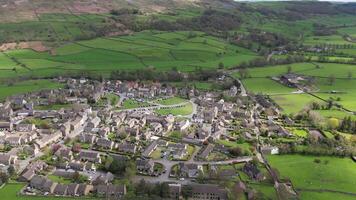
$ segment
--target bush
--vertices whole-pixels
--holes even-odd
[[[321,160],[316,158],[315,160],[314,158],[314,162],[319,164],[321,161]]]

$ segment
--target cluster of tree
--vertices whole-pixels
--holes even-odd
[[[340,124],[339,122],[339,127],[337,129],[342,132],[346,132],[356,134],[356,120],[353,120],[349,115],[348,117],[344,117],[342,121],[341,122]]]
[[[174,68],[168,71],[157,71],[153,68],[148,67],[144,69],[132,71],[117,70],[112,72],[110,78],[116,80],[152,80],[164,82],[167,81],[171,81],[176,82],[184,80],[191,81],[206,81],[210,79],[215,79],[224,74],[215,69],[205,69],[198,67],[192,72],[185,73],[179,72],[177,68]]]
[[[141,179],[139,183],[135,185],[135,195],[139,197],[146,197],[144,196],[151,198],[169,198],[169,188],[168,183],[157,183],[155,184],[147,183],[143,180],[145,179]]]
[[[283,9],[276,9],[273,7],[267,7],[262,5],[260,6],[256,6],[254,10],[265,16],[269,18],[282,19],[290,21],[302,20],[307,18],[316,14],[321,15],[326,15],[345,14],[345,13],[354,15],[356,12],[356,4],[352,3],[344,4],[334,4],[327,2],[310,1],[302,2],[295,2],[279,2],[280,4],[284,4]]]
[[[333,106],[334,104],[332,100],[328,100],[326,103],[322,103],[314,101],[310,103],[307,107],[309,108],[307,109],[316,110],[330,110]]]
[[[343,156],[341,157],[353,155],[355,153],[355,149],[353,146],[349,145],[347,141],[341,136],[336,134],[335,138],[322,138],[318,139],[312,136],[308,136],[308,137],[304,142],[303,146],[299,146],[294,143],[290,143],[281,145],[279,149],[281,154],[293,154],[295,153],[307,155],[313,155],[320,156],[324,155],[337,156]]]
[[[130,14],[134,15],[138,14],[142,14],[142,13],[139,9],[133,8],[123,8],[119,9],[114,9],[110,10],[110,14],[115,16],[124,15],[130,15]]]
[[[314,28],[314,32],[313,30],[314,35],[319,36],[326,36],[335,34],[338,32],[334,29],[326,26],[324,24],[314,23],[313,26]]]
[[[229,153],[233,156],[237,157],[242,156],[247,156],[251,155],[251,152],[247,150],[245,150],[240,147],[233,147],[229,148]]]
[[[308,59],[303,56],[295,55],[289,55],[285,58],[273,58],[269,59],[265,58],[257,58],[248,62],[243,62],[239,65],[236,67],[241,68],[258,67],[262,67],[270,65],[278,65],[295,63],[300,62],[304,62],[308,60]]]
[[[9,175],[5,172],[0,172],[0,186],[1,186],[6,183],[7,183],[9,179]]]
[[[206,10],[199,16],[191,18],[180,18],[174,21],[170,21],[157,17],[152,17],[146,21],[140,21],[136,20],[134,15],[126,14],[126,15],[114,18],[116,20],[133,30],[137,31],[148,30],[156,30],[167,31],[188,30],[192,30],[201,31],[209,33],[227,31],[235,29],[239,27],[241,23],[241,18],[237,15],[222,11],[213,10],[213,9]]]
[[[102,166],[100,166],[103,170],[108,171],[118,176],[123,176],[128,179],[132,178],[136,173],[136,166],[134,162],[132,161],[120,161],[110,156],[107,156]]]
[[[297,113],[294,117],[295,120],[302,121],[314,127],[316,127],[320,128],[323,122],[324,122],[324,118],[316,111],[311,110],[308,108],[306,108]]]

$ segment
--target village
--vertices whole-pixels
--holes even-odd
[[[123,198],[127,193],[127,183],[119,179],[127,179],[131,182],[148,184],[167,183],[170,199],[181,199],[189,186],[189,199],[228,199],[228,191],[217,182],[240,176],[236,169],[238,168],[252,180],[261,181],[270,176],[277,185],[287,190],[290,195],[296,195],[289,184],[279,180],[268,167],[267,161],[263,158],[263,154],[279,154],[279,148],[271,145],[267,138],[290,138],[294,136],[281,124],[294,122],[287,117],[282,117],[278,109],[265,96],[240,94],[244,89],[242,85],[232,85],[230,89],[221,91],[200,91],[194,88],[172,86],[159,83],[144,83],[128,81],[98,81],[83,79],[54,79],[64,85],[62,89],[47,90],[9,97],[0,107],[0,139],[1,149],[0,160],[1,172],[28,184],[21,191],[21,195],[89,197],[101,197],[109,199]],[[243,181],[236,181],[236,187],[241,194],[256,195],[247,190]],[[260,166],[266,166],[269,171],[262,171]]]

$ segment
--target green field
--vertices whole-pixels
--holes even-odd
[[[113,37],[109,38],[105,37],[66,44],[53,50],[51,54],[44,52],[36,52],[32,50],[12,50],[0,55],[0,67],[4,72],[0,77],[10,77],[22,75],[30,75],[40,77],[54,76],[60,74],[78,72],[82,71],[93,72],[108,75],[115,70],[135,70],[150,66],[160,70],[170,70],[174,67],[181,71],[193,71],[196,67],[211,68],[216,68],[221,62],[226,67],[234,66],[244,61],[248,61],[257,57],[257,55],[251,51],[228,43],[223,40],[210,36],[200,32],[195,32],[193,36],[188,32],[181,31],[177,32],[144,31],[128,36]],[[14,62],[15,59],[18,63]]]
[[[311,200],[309,199],[316,200],[353,200],[356,198],[353,196],[338,193],[326,192],[312,192],[302,191],[300,195],[300,199],[303,200]]]
[[[295,188],[308,189],[328,189],[337,191],[348,192],[355,192],[356,178],[356,166],[354,161],[349,158],[325,157],[320,157],[296,155],[271,155],[267,157],[270,165],[278,170],[281,178],[290,178]],[[313,162],[317,158],[322,161],[319,163]]]
[[[260,93],[272,95],[283,94],[289,94],[293,92],[293,91],[297,91],[297,89],[287,87],[275,81],[268,78],[250,78],[246,79],[243,79],[242,81],[247,90],[256,93]]]
[[[59,176],[53,175],[48,175],[47,177],[54,182],[65,184],[69,184],[73,182],[72,181],[71,179],[67,179]]]
[[[62,87],[64,85],[48,80],[29,80],[31,81],[26,81],[18,82],[12,85],[0,85],[0,101],[5,99],[7,97],[12,95],[21,94],[29,92],[37,91],[45,89],[54,89]]]
[[[164,99],[155,101],[155,103],[157,103],[163,105],[171,105],[180,104],[188,101],[185,99],[184,99],[177,97],[172,97],[170,98]]]
[[[192,114],[193,110],[193,106],[192,103],[189,102],[181,107],[173,108],[168,108],[155,110],[157,111],[155,112],[161,115],[166,115],[170,114],[175,115],[188,115]]]
[[[356,97],[356,87],[354,87],[356,80],[352,77],[356,76],[356,68],[354,65],[346,64],[320,63],[313,64],[311,63],[294,63],[296,64],[285,65],[281,65],[248,69],[250,77],[252,78],[242,79],[242,81],[248,91],[270,95],[273,100],[282,108],[285,113],[295,113],[306,107],[306,105],[313,101],[320,102],[320,100],[310,95],[304,94],[293,94],[292,92],[297,90],[294,88],[289,88],[269,78],[270,77],[287,73],[287,66],[291,66],[292,72],[303,75],[311,76],[315,76],[315,86],[319,89],[314,93],[318,96],[326,100],[332,98],[335,100],[339,98],[340,100],[336,102],[346,108],[352,110],[356,110],[356,105],[355,101]],[[340,111],[324,111],[320,111],[321,115],[328,117],[335,117],[342,118],[350,114]],[[328,80],[331,75],[335,77],[335,81],[331,86],[328,81]],[[239,77],[239,73],[235,73],[234,76]],[[351,74],[351,79],[349,78],[349,74]],[[316,65],[320,66],[317,69]]]
[[[343,39],[341,35],[333,35],[329,36],[313,36],[306,38],[306,40],[304,42],[305,45],[310,45],[327,44],[335,44],[339,45],[348,44],[352,44],[352,43],[347,41]]]
[[[119,108],[122,109],[132,109],[136,108],[145,107],[149,106],[150,104],[146,102],[139,102],[132,99],[127,99],[125,100],[124,100],[121,107]]]

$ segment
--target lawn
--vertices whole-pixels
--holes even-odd
[[[131,99],[126,99],[123,103],[123,105],[119,108],[124,109],[132,109],[136,108],[145,107],[149,106],[150,104],[146,102],[139,102],[135,100]]]
[[[180,140],[181,139],[182,139],[183,134],[179,131],[173,131],[169,133],[168,136],[169,137],[175,138]]]
[[[33,80],[18,82],[10,85],[6,85],[4,84],[0,85],[0,101],[4,100],[6,97],[19,94],[25,93],[42,90],[45,89],[54,89],[59,88],[63,86],[63,84],[57,83],[49,80],[45,80],[43,79],[41,80]]]
[[[251,145],[250,144],[246,142],[242,143],[239,143],[235,141],[223,140],[221,139],[216,141],[218,142],[216,143],[224,145],[225,147],[232,148],[239,147],[243,150],[247,152],[250,152],[251,154],[250,149]]]
[[[155,103],[157,103],[163,105],[171,105],[180,104],[186,102],[187,102],[187,100],[179,97],[171,97],[169,98],[155,101]]]
[[[47,177],[54,182],[65,184],[69,184],[73,182],[72,181],[71,179],[67,179],[59,176],[53,175],[48,175]]]
[[[18,192],[26,185],[22,183],[8,183],[10,184],[6,184],[3,188],[0,189],[0,195],[1,199],[6,200],[67,200],[71,199],[86,200],[98,200],[98,198],[89,198],[69,197],[65,197],[43,196],[44,197],[36,196],[22,196],[18,195]]]
[[[162,149],[158,147],[158,148],[155,149],[149,156],[154,160],[159,160],[161,157],[161,151]]]
[[[308,135],[308,131],[307,131],[303,129],[291,128],[287,129],[289,130],[295,135],[299,137],[306,138]]]
[[[188,102],[190,103],[184,104],[184,105],[180,107],[170,108],[164,108],[156,110],[155,112],[161,115],[166,115],[170,114],[175,115],[180,115],[185,116],[183,115],[188,115],[192,114],[193,110],[193,106],[192,103]]]
[[[297,155],[269,155],[267,158],[269,162],[272,167],[278,169],[279,173],[282,178],[290,178],[295,188],[310,189],[327,189],[346,192],[355,192],[356,178],[356,166],[354,162],[349,158],[327,157],[321,157]],[[317,158],[322,161],[319,163],[313,162]],[[324,162],[328,162],[327,164]]]

